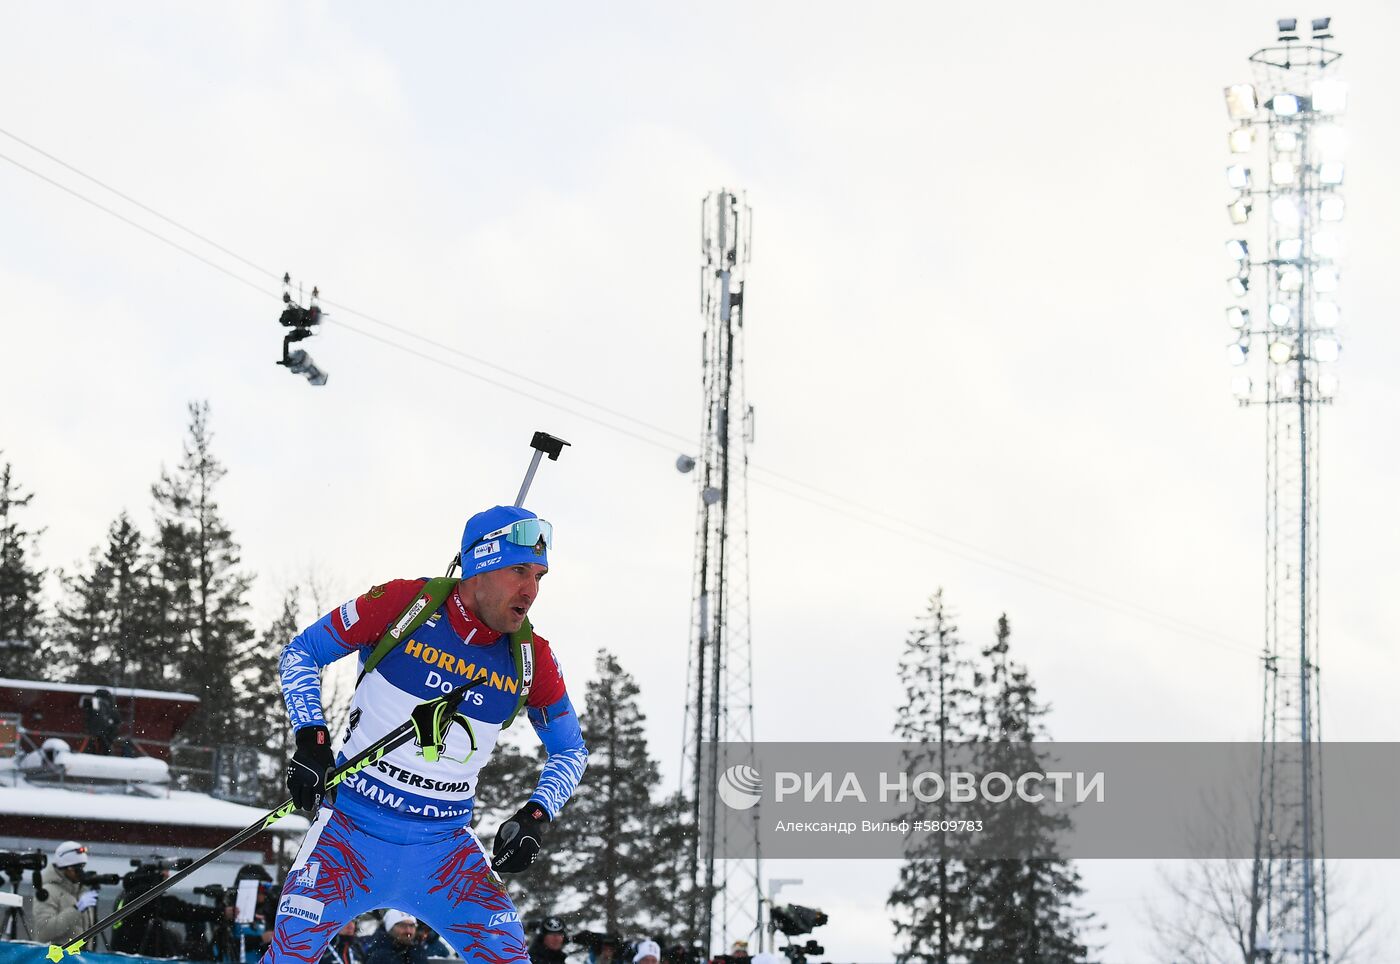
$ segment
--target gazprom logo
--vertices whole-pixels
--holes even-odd
[[[758,804],[761,798],[763,785],[761,776],[755,768],[745,764],[737,764],[726,769],[718,778],[718,792],[722,801],[733,810],[748,810]]]

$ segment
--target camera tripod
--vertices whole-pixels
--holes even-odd
[[[11,893],[0,892],[0,932],[9,940],[32,939],[32,932],[29,922],[24,913],[23,899],[18,892],[20,883],[24,872],[22,868],[8,865],[4,870],[9,879],[11,887]],[[23,938],[19,937],[21,927],[23,931]]]

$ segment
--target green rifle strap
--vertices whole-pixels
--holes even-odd
[[[356,687],[381,661],[427,621],[442,605],[457,583],[457,579],[450,577],[438,577],[429,580],[412,604],[408,606],[376,645],[356,682]],[[515,709],[502,725],[502,729],[509,728],[526,704],[534,674],[534,638],[531,625],[527,617],[520,628],[511,634],[511,648],[518,681],[518,699]]]
[[[416,599],[403,612],[376,645],[357,680],[356,687],[376,667],[379,662],[426,622],[441,606],[458,582],[449,576],[429,579]]]
[[[513,712],[502,724],[502,729],[510,727],[526,703],[534,674],[534,638],[531,624],[526,617],[519,629],[511,634],[511,648],[519,684],[517,704]]]

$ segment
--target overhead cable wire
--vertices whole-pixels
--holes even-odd
[[[96,201],[1,152],[0,159],[54,186],[134,228],[195,259],[250,288],[264,294],[269,293],[266,289],[185,246],[164,236],[150,228]]]
[[[876,527],[957,558],[1031,583],[1088,604],[1155,625],[1176,635],[1187,636],[1208,644],[1257,659],[1257,650],[1247,648],[1245,644],[1212,630],[1108,596],[1096,590],[1086,589],[1012,561],[1019,569],[1011,568],[999,561],[1003,558],[973,546],[968,547],[988,557],[983,558],[922,536],[919,527],[911,527],[902,519],[899,525],[868,517],[882,514],[866,508],[867,517],[840,506],[824,503],[802,493],[788,490],[768,482],[753,480],[758,484],[793,499],[803,501],[870,526]]]
[[[930,547],[1085,602],[1239,652],[1245,652],[1232,638],[1170,615],[1132,603],[917,524],[813,484],[753,463],[749,467],[789,484],[799,486],[887,522],[871,523]],[[681,442],[693,445],[693,438],[520,373],[499,364],[343,304],[322,298],[320,303],[480,365]],[[323,321],[429,362],[575,416],[645,444],[673,453],[674,446],[651,438],[461,366],[349,324],[330,315]],[[1,152],[1,159],[259,293],[277,298],[277,294],[187,247]],[[0,127],[0,133],[244,265],[275,279],[279,275],[16,135]],[[754,483],[850,518],[859,518],[850,511],[755,478]]]

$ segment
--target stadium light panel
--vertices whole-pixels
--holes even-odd
[[[1293,94],[1277,94],[1266,104],[1276,115],[1282,117],[1295,116],[1300,112],[1302,105],[1300,98]]]
[[[1288,327],[1292,319],[1292,309],[1290,305],[1284,303],[1276,302],[1269,305],[1269,318],[1271,323],[1277,327],[1283,328]]]
[[[1342,253],[1342,244],[1340,238],[1333,231],[1321,231],[1313,236],[1313,252],[1318,257],[1331,260],[1339,258]]]
[[[1232,239],[1226,243],[1226,247],[1227,255],[1233,260],[1242,262],[1248,259],[1248,245],[1247,241],[1239,239]]]
[[[1293,184],[1296,176],[1296,169],[1292,162],[1282,160],[1273,162],[1270,168],[1270,174],[1271,184],[1282,186],[1288,186]]]
[[[1268,353],[1270,360],[1276,364],[1286,364],[1292,357],[1292,343],[1284,339],[1274,340],[1269,346]]]
[[[1227,207],[1230,219],[1233,224],[1240,225],[1246,223],[1252,210],[1252,204],[1247,198],[1241,196],[1230,203]]]
[[[1330,267],[1318,267],[1313,275],[1313,287],[1319,293],[1330,293],[1336,290],[1338,285],[1338,276],[1336,270]]]
[[[1244,191],[1249,189],[1251,181],[1250,169],[1241,163],[1228,166],[1226,172],[1228,185],[1233,188]]]
[[[1319,166],[1319,183],[1328,186],[1338,186],[1344,181],[1345,165],[1339,161],[1326,161]]]
[[[1303,245],[1301,239],[1294,238],[1281,240],[1277,243],[1277,256],[1279,260],[1293,262],[1301,260]]]
[[[1276,151],[1287,153],[1296,150],[1298,142],[1297,132],[1291,128],[1284,127],[1276,130],[1273,135],[1273,144]]]
[[[1272,216],[1275,221],[1284,225],[1297,225],[1300,221],[1300,211],[1296,195],[1286,194],[1274,197],[1270,206]]]
[[[1347,87],[1345,82],[1338,80],[1320,80],[1313,84],[1310,94],[1312,109],[1317,112],[1332,114],[1342,113],[1345,109],[1347,97]]]
[[[1228,135],[1229,148],[1232,153],[1243,154],[1251,151],[1254,144],[1254,131],[1252,127],[1244,126],[1233,130]]]
[[[1315,339],[1313,345],[1313,357],[1316,361],[1327,363],[1334,362],[1338,359],[1340,352],[1340,341],[1333,335],[1322,335]]]
[[[1225,88],[1224,95],[1229,116],[1234,119],[1247,119],[1258,109],[1258,98],[1254,87],[1250,84],[1240,84]]]
[[[1319,300],[1313,304],[1313,319],[1316,325],[1323,328],[1335,328],[1340,320],[1340,310],[1336,302],[1328,300]]]
[[[1226,309],[1227,322],[1231,328],[1238,330],[1243,330],[1249,328],[1249,323],[1250,313],[1249,309],[1232,306]]]

